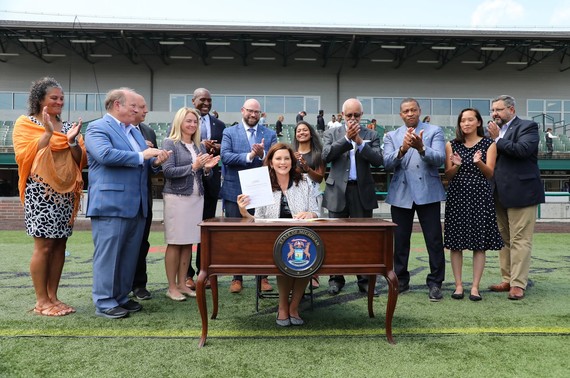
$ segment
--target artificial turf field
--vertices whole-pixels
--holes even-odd
[[[445,299],[438,303],[429,302],[425,285],[428,263],[421,233],[413,235],[410,263],[412,291],[399,296],[393,322],[393,332],[397,345],[386,343],[384,330],[385,292],[373,301],[376,318],[368,318],[366,297],[358,292],[355,277],[347,277],[347,284],[339,296],[331,297],[326,292],[326,278],[321,278],[321,288],[316,290],[312,310],[308,300],[303,303],[302,316],[308,323],[301,327],[280,328],[275,325],[276,299],[262,299],[259,312],[255,312],[255,282],[253,277],[245,277],[243,293],[235,295],[228,292],[230,277],[220,277],[218,320],[210,320],[207,347],[197,348],[201,323],[195,300],[177,303],[165,297],[166,286],[163,233],[154,231],[151,235],[152,252],[148,256],[149,287],[154,299],[142,302],[144,310],[125,319],[112,320],[96,317],[90,295],[93,248],[90,231],[75,231],[68,243],[68,251],[60,288],[60,299],[77,308],[77,314],[56,318],[40,316],[28,311],[34,307],[34,293],[28,272],[33,240],[22,231],[0,231],[0,377],[56,376],[99,377],[115,376],[190,377],[333,377],[372,376],[405,377],[568,377],[570,373],[570,233],[535,233],[531,275],[532,285],[523,301],[508,301],[505,293],[490,293],[486,287],[499,281],[497,252],[488,252],[487,263],[481,287],[482,302],[452,300],[453,276],[448,263],[444,288]],[[471,254],[466,252],[464,266],[465,292],[469,292],[471,277]],[[211,311],[210,295],[207,303]]]

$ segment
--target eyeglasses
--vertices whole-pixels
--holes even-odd
[[[247,109],[249,108],[243,108],[246,112],[251,114],[260,115],[261,113],[261,111],[257,110]]]
[[[497,108],[495,109],[490,109],[490,114],[497,112],[498,113],[503,111],[507,108]]]
[[[343,116],[347,119],[353,118],[357,119],[361,117],[362,115],[362,113],[349,113],[351,114],[346,114]]]

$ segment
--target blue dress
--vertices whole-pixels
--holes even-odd
[[[468,148],[462,143],[455,140],[451,142],[452,150],[460,155],[462,162],[460,169],[450,181],[447,193],[447,199],[445,204],[444,243],[445,248],[452,250],[472,250],[476,251],[499,250],[503,247],[503,242],[498,229],[493,195],[490,183],[473,161],[473,156],[479,149],[482,153],[482,161],[486,162],[488,149],[494,141],[485,137],[472,147]]]

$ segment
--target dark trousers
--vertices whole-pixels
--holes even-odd
[[[203,216],[202,218],[203,220],[213,218],[215,217],[216,213],[218,198],[205,195],[204,200]],[[200,244],[197,244],[196,261],[196,270],[192,266],[192,261],[189,262],[187,277],[193,277],[199,273],[200,269]]]
[[[340,212],[329,211],[329,218],[372,218],[373,212],[371,209],[366,209],[362,206],[358,192],[358,187],[357,183],[348,183],[345,194],[346,198],[346,207]],[[345,282],[344,276],[340,275],[331,275],[328,282],[334,281],[341,285],[339,286],[344,286]],[[365,276],[357,275],[357,281],[360,283],[368,283],[368,278]]]
[[[146,288],[147,283],[148,279],[147,272],[147,264],[146,260],[150,246],[150,244],[148,240],[152,223],[152,202],[150,202],[149,208],[144,229],[140,248],[137,263],[133,282],[132,287],[133,290],[137,288]]]
[[[394,269],[399,281],[399,286],[404,286],[409,285],[410,279],[410,273],[408,270],[408,265],[410,250],[410,241],[412,230],[414,215],[417,211],[418,218],[420,222],[429,258],[430,273],[427,276],[426,283],[428,287],[436,286],[440,288],[445,277],[445,261],[440,214],[441,206],[440,202],[431,203],[431,204],[421,205],[414,204],[411,209],[391,206],[391,211],[392,221],[398,225],[395,229],[394,262]]]

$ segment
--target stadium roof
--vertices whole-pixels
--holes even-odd
[[[391,28],[355,27],[327,27],[232,25],[130,24],[95,23],[65,23],[0,20],[0,63],[27,53],[47,63],[69,55],[75,55],[92,64],[115,56],[123,56],[133,64],[145,63],[151,57],[159,59],[166,66],[177,60],[190,59],[198,60],[207,66],[218,60],[233,60],[244,65],[253,65],[261,61],[274,61],[285,66],[296,60],[312,61],[325,68],[333,60],[356,67],[363,61],[391,64],[396,69],[407,63],[427,63],[440,70],[451,62],[467,64],[481,70],[500,60],[515,65],[520,70],[525,70],[547,59],[556,59],[560,72],[570,68],[570,33],[563,31],[528,31]]]

